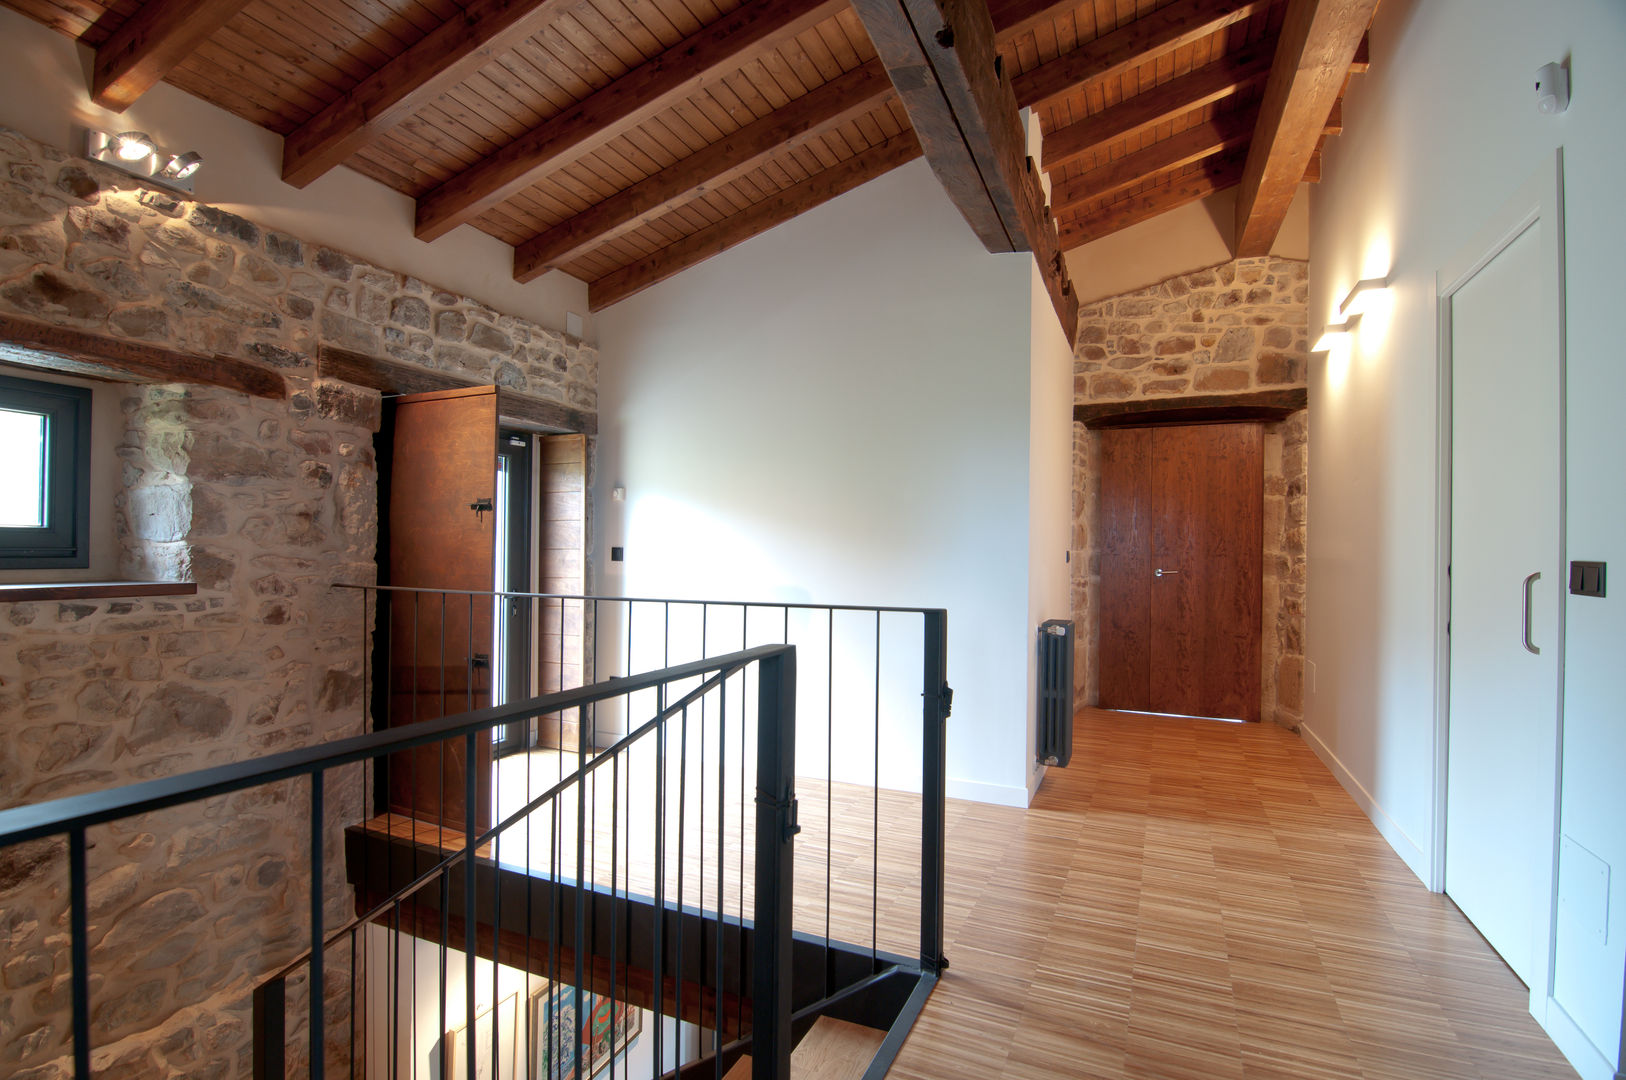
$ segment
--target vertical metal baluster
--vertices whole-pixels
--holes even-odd
[[[677,890],[678,932],[675,963],[676,981],[676,1014],[681,1022],[684,1012],[685,971],[684,960],[684,947],[686,936],[686,920],[684,903],[685,891],[686,863],[685,853],[686,839],[688,735],[689,710],[686,706],[681,713],[679,767],[679,814],[677,838]],[[678,1060],[675,1064],[681,1064],[681,1053]]]
[[[587,847],[585,830],[588,817],[586,798],[587,784],[582,771],[586,767],[587,739],[581,728],[581,715],[578,711],[578,751],[576,842],[576,895],[574,945],[574,974],[572,986],[576,1024],[580,1025],[584,1014],[582,988],[584,980],[583,958],[586,947],[585,926],[585,899],[590,875],[586,868]],[[572,1031],[569,1038],[573,1076],[584,1077],[580,1052],[580,1040]]]
[[[400,1003],[400,969],[399,956],[400,942],[401,904],[398,898],[391,907],[391,929],[387,936],[389,952],[385,965],[389,973],[391,998],[390,1021],[389,1069],[392,1080],[399,1080],[400,1071],[399,1052],[400,1033],[399,1028],[401,1012]],[[389,881],[393,885],[393,876]]]
[[[91,1070],[89,981],[87,842],[84,827],[78,826],[69,831],[70,920],[73,1014],[72,1019],[75,1080],[90,1080]]]
[[[465,1021],[467,1033],[466,1080],[477,1080],[476,1023],[477,897],[477,886],[474,863],[476,834],[477,738],[474,732],[464,735],[464,829],[462,865],[464,875]]]
[[[789,650],[761,661],[758,672],[758,709],[761,720],[757,759],[755,928],[757,937],[751,988],[753,1002],[752,1073],[754,1080],[787,1080],[790,1074],[791,1030],[793,867],[796,669],[794,652]]]
[[[618,884],[620,773],[621,754],[615,754],[611,763],[612,785],[611,887],[610,906],[610,939],[609,943],[611,1026],[610,1049],[611,1053],[610,1080],[615,1080],[614,1049],[614,1020],[619,994],[617,979],[618,968],[616,907]]]
[[[872,795],[872,933],[871,955],[873,971],[877,952],[878,930],[879,809],[879,785],[880,739],[879,709],[881,692],[881,611],[875,611],[874,687],[874,749]]]
[[[831,893],[833,837],[833,673],[834,669],[833,628],[835,608],[828,609],[827,630],[827,704],[826,727],[827,736],[826,759],[825,898],[824,990],[827,997],[832,993],[833,973],[833,955],[831,947]]]
[[[716,842],[717,872],[714,966],[715,1063],[717,1080],[721,1080],[722,1074],[721,1048],[723,1031],[724,943],[726,924],[726,910],[724,901],[725,871],[724,839],[725,835],[726,776],[727,676],[720,683],[719,717],[718,722],[719,747],[718,756],[717,830],[718,834]]]
[[[438,956],[438,998],[439,1021],[438,1031],[444,1034],[448,1029],[448,996],[451,878],[451,868],[447,867],[440,872],[440,900],[441,920]],[[440,1074],[445,1077],[450,1069],[449,1046],[442,1042],[441,1055],[442,1060]],[[414,1062],[417,1053],[414,1049]]]
[[[653,1075],[658,1079],[663,1073],[664,973],[665,882],[665,786],[667,719],[662,715],[655,728],[654,825],[655,835],[653,852],[654,874],[653,981],[654,1022]]]
[[[356,1009],[357,987],[357,965],[358,959],[357,938],[358,930],[352,929],[350,936],[350,1000],[349,1049],[350,1075],[353,1080],[356,1074],[356,1041],[355,1037],[357,1022]]]
[[[310,897],[311,951],[309,966],[309,1008],[310,1074],[313,1080],[321,1080],[325,1073],[323,906],[324,850],[322,822],[324,815],[324,773],[318,769],[311,773],[310,802],[310,850],[311,872]]]

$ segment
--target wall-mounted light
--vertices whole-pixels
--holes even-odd
[[[125,162],[136,162],[156,154],[156,146],[152,137],[140,131],[127,131],[112,136],[108,141],[109,146],[118,159]]]
[[[111,133],[92,130],[87,132],[87,157],[119,169],[144,181],[156,183],[190,195],[194,192],[193,177],[203,163],[201,155],[194,151],[175,153],[159,147],[150,135],[139,131]]]
[[[1326,325],[1310,351],[1315,352],[1330,352],[1338,342],[1348,339],[1354,332],[1362,317],[1358,314],[1347,317],[1343,323]]]
[[[1357,281],[1345,296],[1337,309],[1341,316],[1360,315],[1366,312],[1372,299],[1381,291],[1387,289],[1390,283],[1387,276],[1379,278],[1368,278]]]

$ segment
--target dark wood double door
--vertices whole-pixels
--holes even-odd
[[[1098,527],[1100,566],[1099,702],[1103,708],[1246,720],[1260,719],[1260,665],[1263,483],[1262,430],[1258,424],[1203,425],[1106,429],[1101,432],[1102,467]]]

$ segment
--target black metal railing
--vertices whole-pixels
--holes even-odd
[[[99,831],[170,809],[304,781],[308,786],[306,949],[258,981],[252,996],[255,1076],[283,1076],[302,1053],[310,1077],[343,1071],[352,1076],[601,1075],[632,1080],[621,1023],[635,1005],[653,1018],[651,1076],[692,1076],[698,1064],[720,1078],[730,1055],[751,1052],[753,1080],[787,1080],[793,1027],[792,838],[795,829],[796,649],[783,644],[750,648],[450,716],[438,716],[300,750],[0,812],[0,849],[66,837],[73,1076],[91,1077],[97,1007],[92,990],[93,927],[86,855]],[[628,723],[606,746],[578,739],[572,769],[494,815],[482,805],[479,742],[504,724],[535,730],[541,716],[585,718],[608,704]],[[737,834],[751,843],[751,919],[742,886],[731,916],[725,895],[725,790],[718,786],[713,834],[697,830],[716,850],[714,903],[689,903],[683,893],[690,740],[711,745],[714,774],[734,773],[754,792],[754,826]],[[327,796],[369,763],[405,769],[427,747],[442,755],[434,778],[438,821],[387,812],[361,822],[334,818]],[[646,807],[654,871],[649,896],[631,887],[629,842],[637,774],[646,766],[654,789]],[[547,820],[549,866],[515,869],[503,846],[521,844],[528,864],[540,818]],[[336,831],[341,833],[348,891],[337,898],[355,914],[337,919],[329,878]],[[543,1009],[503,1015],[505,985],[516,973],[527,1003],[540,996]],[[608,1017],[607,1041],[584,1043],[575,1033],[599,1005]],[[437,1036],[427,1047],[400,1032],[421,1007]],[[612,820],[604,836],[585,828],[605,786]],[[428,945],[429,987],[406,971]],[[673,767],[682,788],[674,805],[665,788]],[[678,895],[666,891],[674,840]],[[452,964],[461,965],[460,998],[452,995]],[[458,811],[455,835],[445,827],[454,802]],[[684,1024],[693,1027],[692,1048],[682,1047]],[[744,847],[733,854],[743,883]]]
[[[571,685],[763,644],[794,644],[798,650],[798,755],[804,827],[797,864],[796,929],[821,936],[830,951],[839,944],[866,946],[872,958],[905,956],[934,975],[943,967],[944,813],[946,794],[946,723],[953,697],[946,683],[947,613],[942,609],[421,589],[406,587],[341,585],[362,594],[365,618],[378,627],[371,654],[374,725],[411,722],[449,702],[467,706]],[[659,690],[583,712],[580,722],[547,713],[497,733],[491,748],[496,804],[510,805],[518,770],[513,757],[551,751],[560,763],[572,752],[606,746],[627,730],[628,710],[659,708]],[[534,646],[528,666],[508,658],[482,683],[486,655],[516,626]],[[432,793],[405,811],[421,821],[439,816]],[[742,804],[746,787],[729,777],[719,777]],[[691,762],[710,777],[703,741]],[[827,960],[823,992],[837,991]],[[743,891],[746,866],[738,865],[735,892]]]

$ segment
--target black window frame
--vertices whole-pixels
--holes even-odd
[[[45,491],[47,524],[43,527],[0,526],[0,570],[86,568],[89,563],[91,392],[89,388],[0,375],[0,408],[46,415]]]

